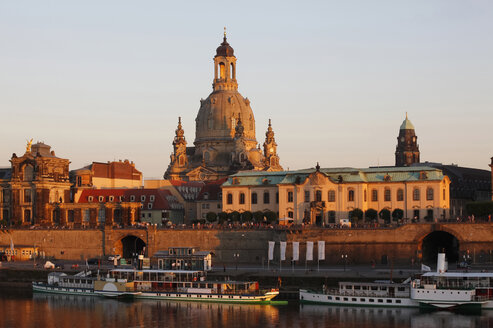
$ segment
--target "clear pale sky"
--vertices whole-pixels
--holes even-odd
[[[235,50],[240,94],[250,99],[256,120],[257,140],[263,144],[268,118],[272,119],[282,166],[291,169],[313,167],[318,160],[323,167],[393,165],[399,127],[407,112],[416,129],[422,160],[487,169],[493,149],[493,1],[467,1],[211,1],[1,1],[0,6],[0,108],[1,118],[0,167],[8,166],[12,153],[23,155],[27,138],[45,142],[53,147],[57,156],[70,159],[72,170],[93,162],[127,159],[135,162],[146,178],[161,177],[167,167],[178,116],[182,116],[187,142],[191,145],[195,137],[195,119],[200,103],[212,90],[213,56],[222,39],[223,27],[227,26],[228,40]]]

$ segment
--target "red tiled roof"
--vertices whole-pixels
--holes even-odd
[[[211,181],[207,181],[204,186],[201,190],[199,196],[198,194],[197,200],[205,200],[204,198],[204,194],[207,193],[208,197],[207,201],[208,200],[219,200],[219,195],[222,191],[220,186],[229,178],[224,178],[219,180]]]
[[[182,196],[185,200],[189,201],[196,200],[202,188],[204,187],[205,183],[201,181],[192,181],[174,180],[170,180],[170,182],[175,188]]]
[[[148,204],[152,202],[152,210],[165,210],[182,208],[182,206],[171,193],[169,190],[157,189],[85,189],[82,193],[78,203],[90,203],[89,198],[91,195],[94,203],[99,202],[99,197],[104,196],[104,202],[109,202],[109,197],[113,195],[114,202],[120,202],[120,196],[124,197],[123,202],[131,202],[131,196],[134,196],[134,202],[139,202],[143,204],[143,208],[144,210],[148,209]],[[145,196],[145,200],[141,202],[141,196]],[[152,194],[154,197],[154,201],[150,201]]]
[[[134,164],[129,162],[127,161],[111,162],[107,163],[93,162],[89,167],[92,172],[94,177],[107,178],[117,179],[121,179],[140,180],[143,174],[135,168]]]

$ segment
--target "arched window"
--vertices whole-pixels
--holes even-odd
[[[226,68],[224,64],[225,63],[220,63],[219,66],[220,75],[220,79],[224,79],[226,78],[226,74],[225,70]]]
[[[398,189],[397,192],[397,201],[403,201],[404,199],[404,193],[403,189]]]
[[[269,204],[270,202],[270,193],[267,191],[265,191],[263,195],[263,203],[265,204]]]
[[[290,203],[293,202],[294,198],[293,200],[294,197],[292,196],[294,196],[293,191],[288,191],[287,197],[287,201]]]
[[[256,192],[252,192],[251,197],[251,203],[253,204],[257,204],[258,200],[257,199],[257,194]]]
[[[210,153],[207,151],[205,151],[204,154],[204,159],[205,161],[209,161],[210,159]]]
[[[391,190],[389,188],[385,188],[384,191],[384,201],[391,201]]]
[[[231,63],[231,68],[230,66],[231,73],[230,71],[231,75],[231,79],[235,79],[235,67],[233,63]]]
[[[365,188],[364,193],[364,202],[368,201],[367,200],[367,191]]]
[[[446,200],[446,189],[443,189],[442,196],[443,194],[443,200]]]
[[[322,200],[322,192],[319,190],[317,190],[315,194],[315,197],[317,202],[321,202]]]
[[[378,190],[374,189],[372,189],[372,201],[374,202],[378,201]]]
[[[353,191],[352,189],[348,191],[348,200],[349,202],[353,202],[354,200],[354,189]]]
[[[433,189],[429,187],[428,189],[427,187],[426,194],[426,199],[429,200],[433,200],[434,198],[434,193]]]
[[[413,200],[415,201],[419,201],[420,199],[420,190],[417,188],[416,187],[413,191]]]
[[[244,193],[240,193],[239,202],[241,204],[245,204],[245,195]]]
[[[30,222],[31,220],[31,210],[29,209],[25,209],[24,212],[24,222]]]
[[[328,195],[328,202],[335,202],[335,191],[333,190],[329,190]]]
[[[227,196],[227,204],[233,204],[233,195],[230,193],[228,193]]]
[[[185,162],[185,158],[183,155],[179,157],[179,164],[180,166],[184,166]]]

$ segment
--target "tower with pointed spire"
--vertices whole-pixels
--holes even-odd
[[[264,153],[264,164],[267,170],[272,171],[279,171],[283,169],[279,163],[279,157],[277,154],[277,144],[275,140],[275,134],[272,128],[271,119],[269,119],[268,127],[264,144],[263,143]]]
[[[273,149],[273,153],[266,151],[270,158],[265,160],[265,155],[257,145],[254,117],[249,98],[244,98],[238,91],[236,58],[232,47],[228,42],[225,30],[222,43],[216,50],[214,58],[214,74],[212,86],[212,92],[207,98],[200,101],[200,107],[195,121],[196,125],[196,133],[193,147],[187,147],[180,120],[173,144],[174,149],[170,163],[164,177],[168,179],[193,180],[210,180],[219,179],[242,170],[250,169],[259,170],[281,170],[276,152],[276,146],[273,133],[269,123],[269,136],[266,140],[267,149]]]
[[[414,126],[408,118],[407,114],[406,112],[406,117],[400,127],[399,134],[397,138],[398,141],[395,154],[395,166],[410,166],[415,163],[420,163],[420,156],[419,147],[417,143],[417,138]]]

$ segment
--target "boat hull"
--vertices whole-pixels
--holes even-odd
[[[304,290],[300,290],[299,298],[301,303],[333,305],[353,306],[364,307],[418,307],[419,303],[409,298],[395,297],[361,296],[333,294],[326,294]]]
[[[276,301],[271,300],[280,293],[277,291],[273,291],[260,295],[215,294],[187,293],[170,293],[148,292],[120,292],[94,291],[93,289],[73,288],[51,286],[46,284],[32,283],[33,292],[40,293],[45,293],[73,295],[96,296],[123,299],[154,299],[159,300],[182,301],[204,302],[227,303],[256,304],[284,304],[288,302]]]

